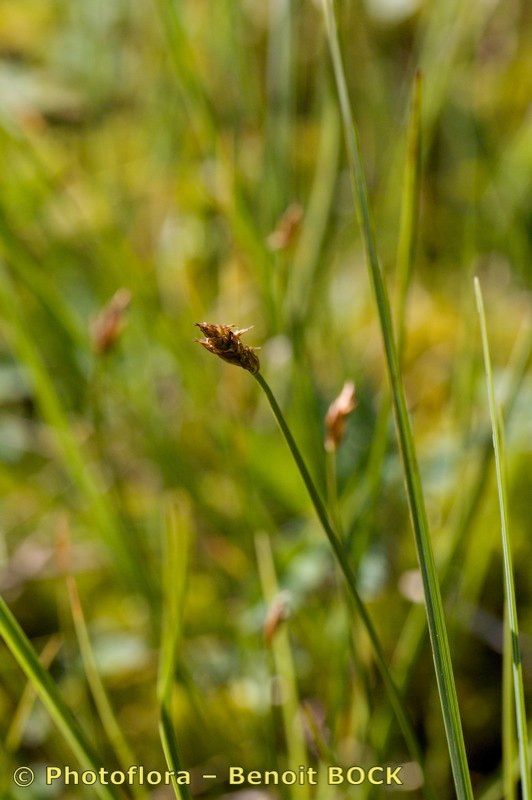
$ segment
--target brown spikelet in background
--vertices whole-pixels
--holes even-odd
[[[269,248],[273,251],[280,251],[285,249],[292,244],[300,230],[301,224],[303,217],[303,209],[300,204],[295,202],[290,204],[279,219],[275,228],[269,235],[266,241]]]
[[[263,626],[263,631],[264,639],[267,645],[271,645],[273,639],[280,626],[287,620],[290,615],[290,606],[289,599],[286,593],[281,592],[272,601],[267,611]]]
[[[131,292],[125,288],[121,288],[116,292],[108,303],[93,321],[90,327],[91,343],[95,353],[102,355],[110,351],[114,346],[118,340],[124,328],[125,314],[131,302]]]
[[[349,415],[356,407],[356,403],[355,384],[350,381],[345,383],[340,393],[330,405],[325,418],[325,449],[329,452],[333,452],[337,450],[344,438],[346,422]]]

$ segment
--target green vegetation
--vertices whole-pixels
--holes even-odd
[[[0,2],[0,711],[0,795],[5,798],[223,797],[246,800],[246,793],[224,780],[229,765],[261,770],[316,768],[317,784],[260,788],[260,800],[336,800],[389,796],[382,786],[328,786],[326,766],[402,765],[407,797],[530,799],[530,700],[532,597],[530,585],[531,406],[530,222],[527,198],[532,161],[529,103],[532,69],[526,5],[457,2],[192,0]],[[132,762],[151,770],[191,770],[192,786],[44,786],[44,765],[127,770]],[[244,359],[243,370],[213,358],[193,342],[201,321],[225,325],[224,361]],[[11,778],[21,764],[36,770],[34,786],[18,788]]]

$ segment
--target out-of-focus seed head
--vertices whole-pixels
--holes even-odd
[[[210,352],[227,362],[243,368],[254,374],[258,373],[260,368],[260,362],[255,352],[255,348],[244,345],[240,338],[243,334],[250,330],[252,326],[244,329],[234,330],[235,326],[231,325],[224,325],[204,322],[194,323],[202,332],[205,338],[195,340]]]
[[[325,449],[329,452],[333,452],[337,450],[344,438],[347,418],[356,407],[356,401],[355,386],[353,382],[346,382],[337,398],[330,405],[325,417]]]
[[[93,349],[98,355],[102,355],[110,351],[115,345],[123,331],[125,320],[125,314],[131,302],[131,292],[125,288],[121,288],[116,292],[108,303],[100,312],[91,324],[90,329],[91,341]]]
[[[277,251],[283,250],[290,246],[296,237],[300,229],[303,216],[303,209],[301,205],[297,203],[291,203],[284,212],[278,221],[275,229],[269,235],[266,240],[270,250]]]
[[[284,621],[289,618],[291,609],[288,595],[284,592],[280,592],[272,601],[267,611],[263,627],[263,633],[265,641],[268,646],[271,644],[276,633]]]

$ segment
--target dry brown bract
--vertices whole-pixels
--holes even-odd
[[[273,600],[268,608],[263,627],[263,633],[266,644],[271,645],[274,637],[281,625],[289,618],[291,609],[289,599],[285,592],[280,592]]]
[[[259,372],[260,362],[253,348],[243,344],[240,337],[254,326],[234,331],[234,326],[202,322],[196,323],[206,338],[195,340],[210,352],[218,356],[229,363],[239,366],[254,374]]]
[[[344,438],[346,421],[348,416],[356,407],[355,384],[351,382],[346,382],[337,398],[332,402],[327,412],[325,419],[325,426],[326,430],[325,441],[325,447],[328,452],[335,451],[339,446]]]
[[[303,216],[303,207],[297,203],[291,203],[280,218],[274,231],[270,233],[266,240],[269,247],[272,251],[277,251],[284,250],[291,245],[299,232]]]
[[[97,354],[101,355],[106,353],[113,348],[123,331],[125,313],[131,301],[131,292],[125,288],[120,288],[113,296],[109,302],[92,322],[90,331],[92,344],[94,350]]]

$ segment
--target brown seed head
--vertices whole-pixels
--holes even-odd
[[[240,337],[252,328],[234,330],[234,325],[224,325],[202,322],[195,325],[204,333],[205,338],[195,340],[210,352],[218,356],[229,363],[239,366],[254,374],[260,371],[260,362],[253,348],[243,344]]]
[[[289,599],[286,593],[280,593],[274,598],[267,611],[263,626],[263,633],[266,644],[269,646],[282,623],[287,620],[290,615],[290,606]]]
[[[284,250],[293,242],[299,231],[303,216],[303,208],[297,203],[291,203],[281,216],[277,223],[276,227],[267,238],[267,243],[270,249],[274,251]]]
[[[131,292],[125,288],[120,288],[113,296],[107,305],[102,309],[98,315],[93,321],[90,328],[91,339],[93,348],[97,354],[102,355],[106,353],[113,348],[122,333],[124,325],[125,313],[131,302]]]
[[[348,416],[356,407],[356,403],[355,386],[353,382],[346,382],[337,398],[330,405],[325,418],[325,448],[328,452],[332,452],[336,451],[344,438],[346,421]]]

